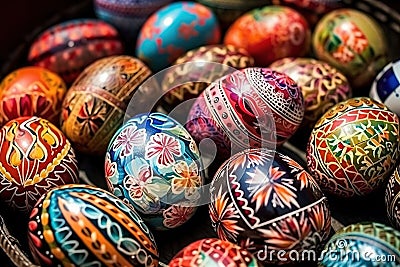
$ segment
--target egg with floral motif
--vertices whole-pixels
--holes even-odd
[[[78,174],[78,168],[74,150],[69,141],[59,129],[47,120],[33,116],[28,117],[21,117],[11,120],[2,127],[0,131],[0,200],[15,210],[25,213],[30,212],[35,204],[41,196],[53,188],[60,185],[75,183],[79,183]]]
[[[315,125],[308,142],[307,151],[307,162],[310,172],[325,192],[344,198],[367,195],[377,189],[388,180],[395,167],[400,155],[400,143],[399,138],[400,130],[399,117],[384,105],[367,97],[357,97],[339,103],[327,111]]]
[[[287,156],[273,150],[259,149],[250,149],[238,153],[229,158],[220,168],[215,175],[210,187],[211,201],[209,205],[209,212],[212,224],[219,238],[239,245],[254,255],[261,263],[273,266],[284,263],[293,263],[290,251],[297,251],[300,255],[304,251],[318,251],[329,237],[331,226],[331,218],[327,200],[318,185],[307,171],[297,162]]]
[[[200,155],[196,143],[183,126],[167,115],[160,113],[138,114],[128,120],[115,134],[109,144],[105,161],[105,175],[109,191],[136,208],[151,228],[158,230],[166,230],[178,227],[188,221],[195,213],[200,196],[200,189],[203,183],[203,170]]]
[[[188,245],[175,255],[169,263],[168,267],[194,266],[201,267],[239,266],[244,267],[248,266],[255,267],[259,266],[257,259],[249,252],[237,245],[227,241],[215,238],[204,238]]]
[[[317,58],[330,64],[338,69],[346,75],[354,88],[361,88],[365,86],[369,86],[377,74],[387,63],[388,49],[388,45],[385,34],[381,26],[372,18],[366,14],[360,11],[351,9],[338,9],[330,12],[323,17],[317,24],[312,36],[312,45],[314,53]]]
[[[29,246],[36,264],[43,266],[132,266],[157,267],[159,255],[153,234],[145,224],[140,216],[133,208],[105,190],[90,185],[68,185],[55,188],[44,195],[37,203],[31,213],[28,225],[28,232]]]
[[[390,222],[396,229],[400,230],[400,166],[397,166],[395,170],[392,174],[386,186],[385,195],[385,204],[388,218]]]
[[[220,42],[221,34],[219,25],[216,17],[212,11],[207,7],[198,3],[186,1],[172,3],[160,9],[148,18],[140,30],[137,41],[136,52],[137,57],[145,62],[154,72],[159,71],[168,66],[187,51],[203,45],[216,44]]]

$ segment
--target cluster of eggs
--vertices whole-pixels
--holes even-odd
[[[400,61],[388,63],[388,46],[381,26],[364,13],[350,9],[339,9],[328,1],[273,1],[275,5],[266,5],[268,1],[202,1],[95,0],[94,7],[98,19],[76,19],[52,26],[39,35],[31,45],[27,60],[29,66],[17,69],[6,76],[0,84],[0,200],[28,217],[28,239],[33,258],[43,266],[103,265],[110,266],[158,266],[160,257],[153,231],[164,231],[177,228],[190,220],[200,205],[207,203],[212,226],[218,238],[205,238],[189,244],[173,257],[168,266],[256,266],[293,263],[292,253],[322,252],[319,264],[323,266],[346,266],[352,262],[347,258],[331,258],[332,254],[341,250],[389,256],[394,255],[393,266],[400,263],[400,168],[397,164],[400,155],[399,120]],[[344,198],[367,195],[386,185],[385,201],[388,217],[394,228],[376,223],[352,224],[331,236],[331,215],[327,196],[332,195]],[[80,184],[76,151],[84,157],[104,156],[104,177],[91,178],[105,180],[107,189]],[[307,136],[307,169],[299,161],[274,150],[298,134]],[[146,97],[146,84],[160,87],[161,97],[153,107],[134,107],[140,110],[152,111],[127,115],[132,98]],[[214,149],[215,170],[204,165],[205,157]],[[186,123],[159,111],[170,111],[183,112]],[[369,97],[352,97],[365,88],[372,84]],[[224,2],[231,11],[230,17],[221,16]],[[184,112],[178,106],[190,100],[191,105]],[[214,142],[203,145],[208,138]]]

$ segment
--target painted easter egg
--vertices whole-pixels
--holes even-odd
[[[270,65],[270,68],[276,71],[281,72],[286,74],[294,80],[300,88],[303,95],[305,106],[305,111],[302,126],[312,129],[317,120],[330,108],[336,104],[345,100],[346,100],[352,96],[352,90],[346,77],[339,71],[327,63],[310,58],[285,58],[280,60],[279,60]]]
[[[195,212],[200,198],[200,188],[203,184],[202,165],[199,152],[193,139],[183,126],[167,115],[160,113],[138,114],[128,120],[115,134],[108,147],[105,163],[105,173],[108,189],[118,197],[131,204],[140,212],[146,223],[153,228],[159,230],[166,230],[178,227],[190,219]]]
[[[67,84],[71,84],[83,70],[86,67],[97,59],[108,56],[122,54],[124,50],[116,29],[104,21],[92,19],[75,19],[52,26],[40,34],[33,43],[30,48],[28,56],[28,62],[32,65],[40,66],[50,70],[60,75]]]
[[[199,96],[204,89],[212,82],[226,75],[229,70],[240,69],[254,66],[254,59],[243,49],[237,48],[231,45],[216,44],[218,45],[209,45],[200,47],[189,51],[179,58],[173,63],[174,67],[169,70],[165,76],[162,84],[162,88],[165,93],[162,100],[164,109],[170,110],[185,101]],[[196,68],[192,67],[195,62],[199,63]],[[214,62],[222,65],[214,64],[206,64],[209,62]],[[195,82],[187,82],[189,78]]]
[[[326,62],[337,68],[346,75],[354,87],[362,87],[370,84],[377,74],[387,63],[387,55],[388,51],[386,37],[380,25],[370,17],[360,11],[349,9],[339,9],[330,12],[321,19],[318,23],[313,34],[312,46],[316,57],[321,60]]]
[[[10,121],[3,126],[0,131],[0,199],[14,209],[24,212],[30,212],[38,199],[49,190],[59,185],[74,183],[78,183],[78,169],[74,151],[71,145],[62,132],[47,120],[33,116],[34,117],[21,117]]]
[[[62,102],[67,90],[66,86],[63,80],[56,74],[43,68],[34,66],[30,66],[17,69],[6,76],[0,84],[0,125],[4,124],[10,120],[20,117],[27,116],[37,116],[46,119],[58,126]]]
[[[324,243],[328,239],[331,227],[331,219],[326,198],[310,174],[294,160],[278,152],[274,154],[272,150],[256,149],[251,149],[237,153],[224,163],[215,175],[210,187],[211,197],[209,211],[212,224],[219,238],[239,245],[246,249],[264,264],[273,266],[284,263],[291,263],[290,251],[296,250],[300,255],[305,250],[318,250]]]
[[[29,246],[36,263],[42,266],[147,266],[152,267],[158,266],[158,252],[153,235],[136,211],[122,201],[105,190],[87,185],[69,185],[55,188],[41,198],[32,210],[28,224],[28,230]]]
[[[94,8],[96,16],[114,26],[125,40],[129,43],[134,42],[140,29],[148,17],[163,6],[170,3],[172,0],[108,0],[94,0]]]
[[[304,115],[304,103],[300,89],[291,78],[286,75],[267,68],[258,68],[254,67],[236,71],[223,77],[207,87],[193,105],[190,111],[186,127],[196,141],[201,142],[205,137],[213,140],[219,151],[218,156],[225,160],[233,153],[249,148],[256,148],[269,143],[283,144],[299,127]]]
[[[235,20],[246,12],[256,8],[264,6],[270,4],[270,0],[228,0],[230,1],[222,0],[198,0],[196,1],[212,9],[216,15],[220,23],[222,29],[226,30]]]
[[[148,18],[139,32],[136,49],[136,53],[137,57],[144,61],[154,72],[159,71],[173,63],[176,59],[187,51],[203,45],[214,44],[219,43],[221,37],[220,28],[216,17],[210,9],[198,3],[182,1],[184,2],[175,2],[164,7],[156,12]]]
[[[112,136],[122,123],[127,106],[137,87],[151,75],[151,71],[138,59],[126,55],[122,56],[112,56],[97,60],[85,69],[77,79],[68,91],[62,104],[61,125],[61,129],[72,142],[77,150],[84,153],[103,155]]]
[[[349,225],[341,229],[329,240],[321,254],[321,259],[318,266],[327,267],[379,266],[392,267],[400,266],[400,232],[390,227],[383,224],[372,222],[363,222]]]
[[[224,39],[224,43],[233,45],[237,47],[244,48],[255,60],[257,66],[265,67],[277,60],[286,57],[299,57],[303,56],[308,52],[311,38],[311,33],[307,22],[303,16],[293,9],[282,6],[265,6],[265,7],[251,10],[240,17],[230,26],[225,35]]]
[[[249,252],[239,246],[228,241],[222,240],[215,238],[204,238],[188,245],[175,255],[169,263],[168,267],[194,266],[201,267],[239,266],[243,267],[248,266],[256,267],[259,266],[256,258]]]
[[[307,162],[309,170],[324,191],[342,197],[349,197],[368,194],[387,181],[395,167],[399,156],[399,132],[400,128],[398,116],[382,104],[366,97],[349,99],[336,105],[326,112],[315,125],[309,140],[307,150]]]
[[[377,75],[371,87],[369,96],[375,100],[384,103],[387,107],[398,115],[400,115],[400,64],[400,60],[398,61],[392,62],[385,66],[383,70]]]
[[[400,229],[400,166],[398,166],[393,173],[389,179],[389,181],[386,187],[385,194],[385,203],[388,217],[390,222],[396,229]]]

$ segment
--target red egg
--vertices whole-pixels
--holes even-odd
[[[278,6],[267,6],[260,9],[255,9],[239,17],[231,26],[226,33],[224,43],[246,49],[255,60],[257,66],[266,66],[278,59],[286,57],[296,57],[303,56],[308,52],[310,45],[311,33],[307,22],[301,14],[294,10],[288,7]]]
[[[10,121],[1,128],[0,133],[0,201],[7,203],[10,207],[23,212],[29,212],[40,197],[51,189],[59,185],[74,183],[78,183],[78,169],[74,151],[71,145],[62,132],[47,120],[33,116],[34,117],[22,117]]]
[[[2,125],[10,120],[24,116],[38,116],[48,120],[53,123],[58,124],[59,115],[61,110],[61,104],[67,89],[63,80],[56,74],[43,68],[33,66],[18,69],[6,76],[2,81],[0,85],[0,120]]]

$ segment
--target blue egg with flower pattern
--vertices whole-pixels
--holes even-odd
[[[124,201],[133,205],[141,214],[143,218],[150,227],[157,230],[165,230],[175,228],[183,224],[191,218],[195,212],[200,199],[200,189],[203,184],[202,165],[200,155],[195,141],[182,125],[167,115],[160,113],[138,114],[126,122],[115,134],[109,144],[105,161],[105,173],[108,189],[115,195]]]

